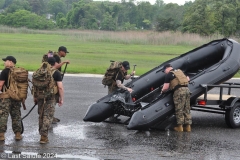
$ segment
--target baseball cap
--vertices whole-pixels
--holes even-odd
[[[163,71],[164,73],[166,69],[166,68],[171,67],[172,67],[171,64],[166,64],[165,66],[164,64]]]
[[[64,46],[60,46],[58,50],[58,51],[62,51],[66,53],[70,53],[66,50],[68,49]]]
[[[126,70],[129,70],[130,68],[129,62],[128,61],[124,61],[123,60],[122,65]]]
[[[50,57],[48,58],[48,62],[50,65],[54,65],[56,61],[54,57]]]
[[[7,56],[6,58],[2,58],[3,62],[4,61],[8,60],[13,62],[15,65],[17,62],[15,58],[16,57],[11,56]]]

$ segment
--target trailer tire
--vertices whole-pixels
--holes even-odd
[[[237,104],[236,102],[232,108],[227,110],[225,114],[225,121],[228,127],[232,128],[236,128],[240,127],[240,104],[238,101]]]

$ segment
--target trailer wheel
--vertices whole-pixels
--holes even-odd
[[[238,102],[236,103],[235,103],[233,107],[230,109],[226,111],[225,115],[225,119],[226,123],[228,126],[228,127],[232,128],[236,128],[240,127],[240,103]]]

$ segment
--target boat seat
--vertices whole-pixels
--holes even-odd
[[[207,96],[207,100],[219,100],[220,95],[218,94],[208,94]],[[237,97],[234,95],[222,95],[222,100],[226,100],[231,97]],[[198,100],[204,100],[204,94],[202,95],[201,96],[196,99]]]

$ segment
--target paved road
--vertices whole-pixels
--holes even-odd
[[[107,94],[107,89],[102,86],[100,77],[83,77],[66,75],[64,78],[65,96],[64,106],[56,108],[56,117],[60,118],[61,122],[54,124],[49,134],[50,143],[43,145],[39,144],[40,137],[38,133],[38,121],[37,108],[34,109],[28,117],[23,120],[25,130],[23,136],[23,141],[15,142],[11,126],[11,119],[9,118],[8,128],[5,142],[0,142],[0,159],[10,158],[18,159],[18,157],[32,159],[41,157],[46,159],[57,156],[57,159],[63,159],[67,158],[78,159],[133,159],[149,159],[153,160],[162,159],[172,160],[177,159],[220,160],[240,159],[239,149],[240,143],[239,133],[240,129],[231,129],[227,127],[223,115],[192,111],[193,120],[192,133],[177,133],[170,130],[157,131],[155,130],[138,132],[140,131],[127,130],[126,126],[118,124],[83,122],[83,118],[89,105]],[[22,112],[22,117],[28,112],[33,105],[32,95],[29,93],[27,101],[27,110]],[[240,94],[240,92],[233,91],[234,94]],[[239,83],[239,80],[231,80]]]

